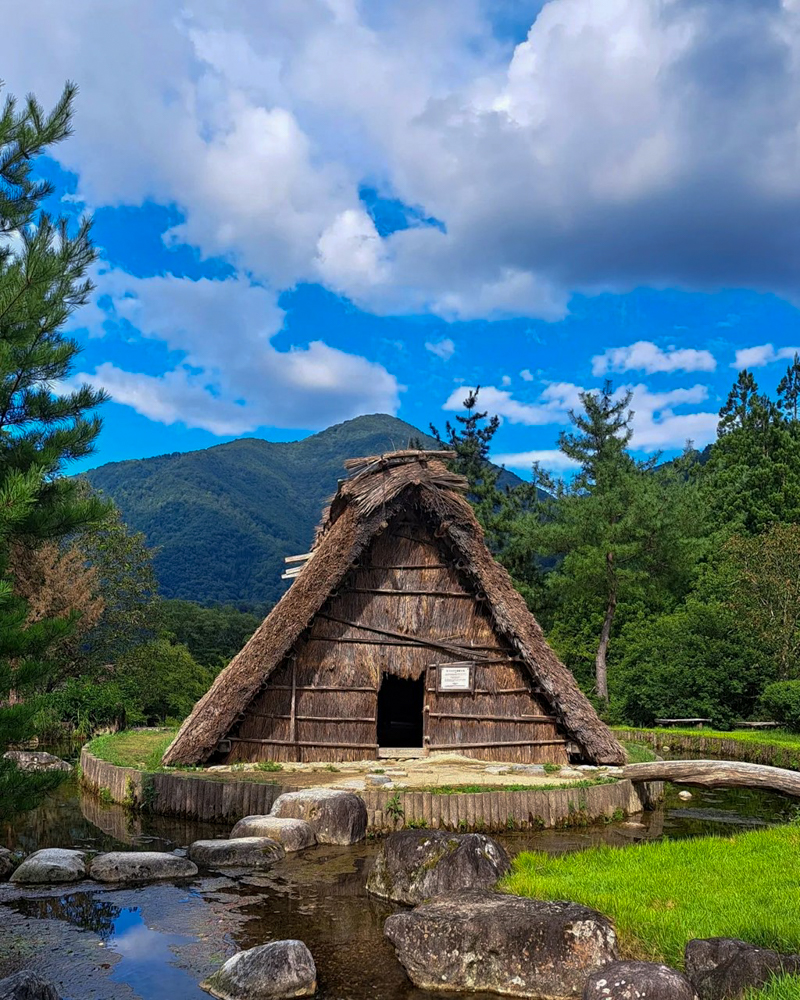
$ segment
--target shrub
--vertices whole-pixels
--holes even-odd
[[[771,719],[780,723],[791,731],[800,732],[800,680],[774,682],[768,685],[763,692],[760,701],[761,710]]]

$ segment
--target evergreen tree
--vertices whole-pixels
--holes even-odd
[[[92,286],[86,275],[95,257],[88,220],[81,222],[73,234],[64,218],[54,219],[40,208],[53,187],[32,177],[34,160],[52,145],[70,136],[75,87],[68,84],[53,111],[48,115],[32,96],[19,109],[13,97],[7,98],[0,117],[0,696],[47,672],[46,651],[49,639],[63,633],[70,623],[65,618],[29,622],[25,603],[14,596],[7,563],[11,545],[18,538],[30,545],[46,539],[57,539],[100,519],[107,506],[94,497],[81,494],[75,482],[60,475],[66,462],[91,454],[101,423],[91,412],[105,396],[87,386],[71,391],[53,391],[53,387],[69,378],[79,346],[62,331],[72,313],[88,300]]]
[[[796,351],[792,362],[787,368],[786,373],[778,386],[778,408],[782,411],[784,418],[792,424],[797,425],[800,406],[800,356]]]
[[[481,412],[477,408],[480,385],[473,390],[469,390],[463,404],[466,411],[465,415],[456,414],[456,425],[446,422],[443,436],[432,423],[430,427],[433,436],[442,447],[452,449],[457,454],[451,468],[469,481],[469,495],[477,517],[483,528],[490,548],[497,554],[504,548],[511,519],[516,506],[512,493],[497,486],[501,471],[490,462],[489,453],[491,442],[500,424],[499,416],[489,417],[488,411]]]

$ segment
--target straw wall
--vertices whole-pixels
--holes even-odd
[[[222,759],[228,762],[265,760],[338,761],[376,758],[378,692],[384,674],[413,679],[425,677],[423,728],[425,746],[433,750],[455,750],[474,757],[522,762],[567,762],[566,740],[531,687],[530,675],[507,642],[499,638],[492,626],[487,602],[471,591],[454,557],[413,510],[396,518],[385,532],[377,535],[358,564],[347,576],[287,658],[280,664],[230,733],[231,749]],[[436,671],[439,664],[473,662],[474,692],[463,694],[436,692]]]

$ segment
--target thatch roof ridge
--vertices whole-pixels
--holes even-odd
[[[230,662],[187,718],[163,758],[165,764],[195,763],[208,758],[276,667],[290,651],[364,549],[413,495],[437,526],[437,534],[452,545],[466,563],[465,573],[473,577],[487,600],[499,630],[515,645],[536,683],[542,690],[564,728],[599,762],[614,763],[624,760],[624,752],[580,690],[569,670],[559,661],[505,570],[492,556],[485,544],[483,532],[465,496],[466,481],[428,453],[412,452],[377,457],[339,488],[318,529],[311,559],[239,654]]]

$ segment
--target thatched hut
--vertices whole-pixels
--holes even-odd
[[[388,748],[417,748],[418,752],[455,751],[474,757],[512,762],[622,762],[625,753],[550,647],[505,570],[491,555],[465,493],[467,482],[446,468],[447,453],[406,451],[347,462],[352,475],[341,483],[318,529],[313,549],[285,595],[196,706],[164,755],[164,764],[230,763],[248,761],[345,761],[394,755]]]

